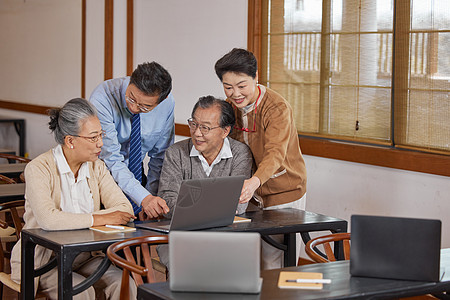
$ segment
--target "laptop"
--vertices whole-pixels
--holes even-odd
[[[227,293],[245,293],[256,294],[261,291],[262,281],[260,277],[260,233],[244,232],[216,232],[194,231],[172,231],[169,235],[169,264],[170,274],[169,283],[171,291]]]
[[[392,217],[352,215],[351,220],[350,272],[352,276],[374,277],[406,280],[429,281],[440,281],[441,220]]]
[[[228,177],[223,177],[183,180],[181,184],[176,205],[171,220],[165,220],[158,222],[135,223],[137,227],[167,233],[172,230],[194,230],[224,226],[232,224],[235,215],[245,176],[232,176]]]

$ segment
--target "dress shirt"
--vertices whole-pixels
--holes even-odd
[[[133,173],[128,169],[129,145],[131,130],[131,114],[126,105],[125,93],[130,81],[129,76],[105,81],[93,91],[89,100],[97,109],[102,129],[106,132],[100,157],[106,164],[116,182],[125,194],[140,206],[143,199],[150,194],[156,195],[165,151],[174,142],[174,98],[171,94],[150,112],[140,114],[141,124],[141,153],[142,161],[147,153],[149,157],[147,183],[145,188],[135,179]]]
[[[78,172],[78,176],[76,179],[63,153],[61,145],[59,145],[52,149],[56,164],[61,177],[61,202],[60,206],[62,211],[73,213],[87,213],[92,214],[94,211],[93,197],[89,187],[87,179],[90,178],[89,169],[86,161],[82,164]],[[93,216],[92,218],[92,225],[93,223]]]
[[[218,164],[222,159],[226,159],[231,158],[233,157],[228,138],[225,138],[221,149],[219,153],[216,157],[214,161],[213,161],[210,166],[202,154],[193,146],[192,146],[190,154],[191,157],[197,157],[200,159],[203,169],[208,177],[213,169],[214,165]]]

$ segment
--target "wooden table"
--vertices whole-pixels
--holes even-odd
[[[9,164],[0,164],[0,174],[4,175],[8,177],[13,178],[19,177],[21,173],[23,173],[25,168],[27,164],[25,163],[13,163]]]
[[[24,199],[25,191],[25,183],[19,183],[17,184],[0,184],[0,203],[3,203],[16,200],[22,200]]]
[[[294,299],[390,299],[401,297],[407,297],[428,294],[437,294],[450,290],[450,249],[441,250],[441,268],[445,268],[446,271],[441,282],[426,282],[356,277],[352,277],[349,272],[349,261],[340,261],[328,263],[315,264],[298,267],[292,267],[260,272],[263,279],[263,284],[261,293],[257,295],[241,294],[227,294],[170,292],[169,283],[165,282],[150,284],[145,284],[138,287],[138,299],[170,299],[181,300],[204,299],[243,299],[241,300],[252,299],[268,300],[279,299],[287,300]],[[280,271],[323,272],[323,277],[331,279],[333,283],[325,285],[322,290],[288,289],[280,289],[277,284]]]

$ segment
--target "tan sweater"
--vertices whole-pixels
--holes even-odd
[[[64,212],[60,210],[61,192],[61,180],[52,151],[50,150],[31,161],[25,169],[26,188],[25,197],[24,229],[37,228],[41,228],[47,230],[62,230],[81,229],[90,227],[92,220],[90,214],[80,214]],[[101,159],[94,162],[88,162],[90,176],[88,182],[94,203],[94,214],[104,214],[119,210],[133,214],[132,206],[121,190],[117,185]],[[20,283],[21,242],[19,240],[13,248],[11,260],[11,276],[14,281]],[[52,251],[37,245],[35,253],[35,269],[41,266],[49,261]],[[100,204],[104,205],[105,209],[100,210]],[[37,287],[37,280],[34,285]]]
[[[255,117],[255,109],[248,114],[248,128],[253,129],[255,119],[256,127],[256,132],[248,132],[248,144],[252,152],[256,165],[256,169],[254,175],[260,179],[261,183],[261,187],[257,190],[257,194],[261,196],[265,207],[288,203],[299,199],[306,193],[306,169],[304,160],[299,145],[298,135],[293,116],[292,109],[288,102],[280,95],[271,89],[261,86],[261,89],[264,94],[258,103]],[[230,136],[244,143],[243,132],[235,129]],[[233,106],[237,116],[236,122],[238,127],[242,128],[243,126],[241,111]]]

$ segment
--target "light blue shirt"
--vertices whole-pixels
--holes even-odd
[[[143,199],[150,194],[157,196],[160,175],[165,151],[174,141],[174,98],[171,94],[150,112],[140,114],[141,130],[141,158],[143,159],[147,153],[150,158],[148,168],[147,183],[145,188],[135,179],[133,173],[128,169],[129,145],[131,130],[131,114],[126,106],[125,93],[130,81],[129,76],[105,81],[100,84],[92,93],[89,101],[96,107],[102,128],[107,133],[103,140],[103,145],[100,157],[105,163],[118,185],[126,195],[140,206]]]

